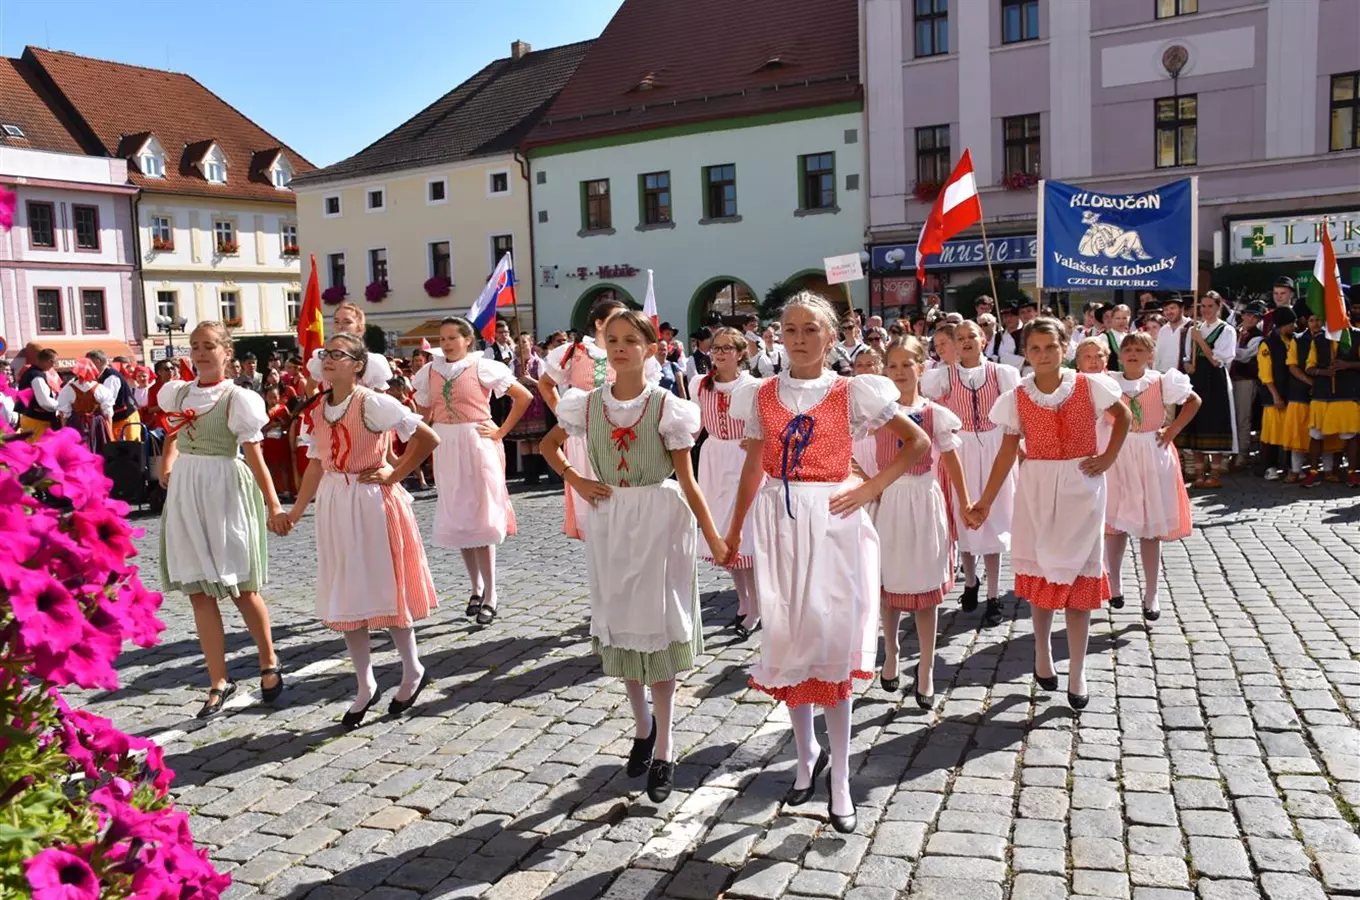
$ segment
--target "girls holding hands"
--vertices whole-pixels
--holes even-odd
[[[1125,444],[1107,473],[1106,535],[1106,560],[1111,586],[1111,607],[1118,609],[1124,605],[1121,574],[1123,557],[1130,537],[1137,537],[1144,570],[1143,616],[1149,623],[1160,618],[1158,591],[1161,541],[1185,539],[1192,531],[1191,506],[1173,441],[1197,413],[1202,401],[1192,390],[1189,377],[1177,369],[1161,374],[1150,368],[1156,345],[1146,333],[1132,332],[1123,338],[1120,351],[1121,371],[1112,377],[1121,389],[1121,400],[1129,408],[1132,424]],[[1179,406],[1179,413],[1169,425],[1166,421],[1167,406]]]
[[[245,620],[259,654],[261,698],[273,702],[284,688],[272,641],[269,613],[259,592],[267,577],[266,528],[283,536],[290,528],[261,453],[262,431],[269,420],[261,395],[225,380],[225,367],[232,354],[231,338],[224,324],[205,320],[190,333],[190,357],[199,376],[192,382],[170,381],[161,388],[158,401],[168,423],[159,481],[168,490],[161,523],[160,574],[164,589],[188,593],[211,682],[208,698],[196,716],[203,719],[218,713],[237,689],[227,672],[224,628],[218,601],[230,596]]]
[[[357,697],[341,721],[346,730],[356,729],[380,695],[372,669],[369,629],[386,628],[402,661],[402,683],[388,710],[395,716],[412,706],[430,678],[420,662],[412,625],[437,607],[437,599],[409,495],[400,485],[438,445],[440,439],[419,417],[394,398],[363,386],[368,358],[362,339],[343,332],[330,338],[321,352],[321,377],[329,386],[314,420],[309,465],[286,521],[296,525],[314,497],[317,501],[316,531],[318,563],[316,613],[326,627],[342,632],[358,679]],[[407,445],[395,467],[385,464],[394,431]]]
[[[743,334],[735,329],[723,327],[714,331],[710,350],[714,366],[707,374],[693,379],[689,386],[689,396],[699,405],[703,429],[708,435],[698,465],[698,483],[709,504],[719,533],[725,533],[729,525],[746,454],[741,445],[745,432],[745,423],[731,415],[732,392],[757,382],[754,377],[739,368],[747,347]],[[754,596],[754,578],[748,540],[748,553],[740,554],[727,565],[734,580],[738,601],[737,616],[732,626],[741,640],[746,640],[760,619]],[[702,556],[711,562],[716,562],[706,549],[701,548]]]
[[[874,519],[881,545],[892,549],[881,557],[882,620],[885,638],[885,662],[880,676],[884,690],[894,692],[898,689],[900,616],[903,611],[913,612],[921,650],[914,692],[918,707],[929,710],[934,704],[933,666],[939,604],[954,582],[954,542],[948,508],[933,462],[940,461],[960,509],[966,509],[971,501],[958,453],[960,419],[948,409],[921,397],[919,383],[926,366],[926,351],[919,339],[909,336],[888,347],[885,373],[899,391],[898,407],[930,437],[933,453],[924,455],[884,490]],[[896,432],[884,427],[876,435],[878,469],[886,468],[904,447]]]
[[[751,685],[789,704],[798,753],[797,776],[785,802],[792,806],[807,803],[829,758],[813,736],[813,706],[823,707],[831,742],[830,819],[837,831],[851,832],[857,823],[849,783],[852,678],[871,679],[876,649],[876,614],[879,608],[879,541],[865,507],[929,451],[927,435],[896,408],[899,388],[882,376],[866,375],[846,380],[825,369],[826,356],[836,337],[836,317],[829,303],[818,295],[803,291],[789,300],[780,316],[789,365],[781,374],[739,391],[733,401],[733,415],[745,420],[748,451],[726,544],[730,555],[742,552],[747,515],[759,606],[764,630],[760,658],[751,675]],[[891,463],[866,483],[851,477],[851,453],[854,436],[885,427],[904,445]]]
[[[504,437],[511,432],[533,400],[529,390],[518,382],[508,366],[486,358],[481,352],[472,352],[476,333],[466,318],[450,317],[441,320],[439,339],[442,354],[416,372],[413,383],[415,402],[440,439],[434,454],[435,483],[438,493],[434,539],[436,545],[461,551],[473,588],[465,614],[484,626],[493,623],[497,613],[495,562],[496,547],[515,531],[515,519],[505,481]],[[512,397],[513,404],[503,424],[497,428],[491,417],[491,395]]]
[[[1042,690],[1056,690],[1058,684],[1051,653],[1051,629],[1055,611],[1064,609],[1069,653],[1068,700],[1073,709],[1083,709],[1089,701],[1084,670],[1090,614],[1111,597],[1103,566],[1103,540],[1107,495],[1104,475],[1119,454],[1132,419],[1129,409],[1118,402],[1122,392],[1108,376],[1085,374],[1062,368],[1067,340],[1062,323],[1042,316],[1028,323],[1020,333],[1025,359],[1031,370],[1018,387],[1001,395],[989,415],[1006,433],[985,490],[965,516],[971,528],[983,525],[1014,464],[1022,438],[1027,458],[1017,475],[1011,549],[1016,594],[1031,602],[1036,645],[1035,678]],[[1108,448],[1097,456],[1096,423],[1108,409],[1113,421]]]
[[[1000,365],[983,357],[986,341],[981,327],[967,320],[954,328],[954,339],[958,360],[956,365],[941,365],[925,373],[921,381],[921,394],[949,409],[961,422],[957,453],[970,498],[980,498],[1000,450],[1004,434],[989,416],[999,396],[1019,385],[1019,371],[1012,366]],[[1003,617],[999,596],[1000,554],[1010,551],[1012,512],[1015,484],[1013,467],[1001,483],[986,522],[980,528],[969,528],[965,520],[966,505],[954,505],[952,515],[966,579],[960,606],[966,613],[977,609],[979,586],[977,571],[978,557],[984,561],[987,593],[983,622],[988,628],[1000,624]]]
[[[729,561],[729,554],[693,475],[689,453],[701,424],[700,407],[648,382],[645,363],[654,356],[658,337],[651,319],[625,309],[611,313],[601,328],[614,384],[566,393],[555,405],[559,423],[542,442],[544,456],[582,501],[589,540],[585,546],[592,607],[591,634],[606,675],[623,678],[635,720],[635,736],[626,771],[632,778],[647,773],[648,797],[659,804],[671,794],[673,779],[672,727],[677,674],[692,668],[703,647],[698,591],[696,518],[714,560]],[[586,477],[560,449],[569,436],[581,441],[594,476]],[[650,685],[656,714],[649,712],[646,686]]]

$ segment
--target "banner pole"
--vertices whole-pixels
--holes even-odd
[[[977,198],[981,215],[979,220],[984,248],[984,255],[986,260],[992,291],[992,297],[995,308],[1000,310],[1001,299],[997,290],[992,263],[992,255],[985,228],[985,212],[982,208],[980,193]]]

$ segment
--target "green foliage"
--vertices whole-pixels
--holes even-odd
[[[765,322],[777,319],[785,302],[798,290],[797,286],[784,282],[776,282],[766,292],[759,308],[759,315],[762,321]]]

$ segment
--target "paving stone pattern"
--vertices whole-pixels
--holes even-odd
[[[267,592],[290,687],[274,708],[256,704],[256,662],[238,615],[227,609],[231,671],[243,688],[226,713],[204,725],[190,718],[202,701],[205,677],[186,599],[166,598],[164,643],[122,657],[122,689],[81,700],[135,733],[160,736],[175,771],[177,801],[191,812],[194,836],[235,879],[228,898],[484,898],[496,900],[783,898],[1038,900],[1074,896],[1148,900],[1316,900],[1360,894],[1360,584],[1360,494],[1235,480],[1217,495],[1197,498],[1198,531],[1164,552],[1169,594],[1161,621],[1146,632],[1136,598],[1123,610],[1095,615],[1091,643],[1091,706],[1079,717],[1033,684],[1031,619],[1008,598],[1004,626],[985,631],[946,600],[936,681],[944,702],[934,716],[868,685],[856,697],[852,768],[859,832],[841,837],[827,826],[825,787],[803,808],[782,808],[794,761],[787,712],[745,684],[759,634],[742,644],[725,631],[736,601],[722,572],[701,572],[708,650],[677,691],[678,790],[658,807],[623,770],[632,730],[622,685],[602,676],[590,651],[586,579],[579,545],[559,536],[560,495],[540,490],[515,496],[521,532],[500,550],[502,617],[483,630],[464,619],[467,579],[457,553],[430,551],[444,606],[418,630],[424,661],[438,679],[406,719],[379,715],[350,735],[338,726],[354,685],[341,638],[320,626],[311,612],[315,561],[311,516],[287,539],[270,538],[272,582]],[[390,698],[400,665],[385,638],[375,636],[377,679]],[[152,571],[159,524],[147,518],[140,546]],[[428,536],[434,495],[423,494],[415,506]]]

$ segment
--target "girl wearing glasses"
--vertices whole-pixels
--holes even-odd
[[[505,481],[504,437],[514,429],[533,399],[527,388],[518,383],[510,367],[472,351],[476,334],[470,322],[460,317],[447,317],[440,323],[439,338],[442,354],[416,373],[413,384],[415,401],[441,440],[433,458],[437,496],[434,544],[461,551],[473,590],[464,614],[483,626],[490,625],[497,616],[496,575],[496,547],[515,531],[515,520]],[[509,396],[513,403],[503,423],[497,428],[491,416],[491,397]]]
[[[397,399],[362,386],[368,361],[365,346],[359,337],[343,333],[331,337],[320,352],[321,375],[329,387],[314,418],[309,465],[287,519],[295,526],[314,497],[317,501],[316,532],[318,567],[315,610],[325,626],[342,633],[358,679],[357,696],[341,720],[346,731],[357,728],[380,695],[371,664],[369,629],[387,629],[402,662],[402,682],[388,709],[395,716],[412,707],[431,677],[419,660],[413,625],[437,607],[437,599],[409,494],[399,485],[438,445],[439,437]],[[406,450],[394,466],[386,464],[394,434],[406,442]]]
[[[699,460],[698,483],[709,503],[719,533],[725,533],[730,521],[745,455],[741,442],[745,434],[745,423],[731,416],[731,402],[734,391],[757,380],[739,367],[745,355],[746,340],[742,333],[732,328],[723,327],[714,331],[711,347],[713,367],[708,374],[692,379],[689,394],[700,407],[703,430],[708,434]],[[747,639],[760,618],[755,603],[752,561],[748,551],[726,565],[734,580],[738,601],[737,614],[731,626],[741,640]],[[703,557],[710,562],[722,563],[703,550]]]

